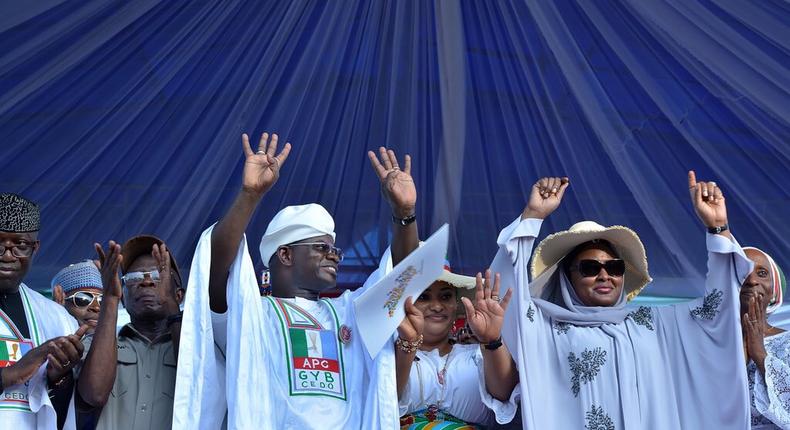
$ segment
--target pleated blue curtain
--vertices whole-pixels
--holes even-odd
[[[520,213],[535,179],[543,175],[568,175],[572,184],[562,207],[544,225],[544,235],[584,219],[633,227],[645,242],[654,283],[646,294],[685,297],[698,295],[705,270],[704,235],[688,201],[685,179],[688,168],[718,182],[726,192],[733,231],[742,243],[759,246],[790,266],[787,242],[790,194],[785,186],[790,159],[789,5],[783,1],[489,1],[227,1],[193,2],[143,0],[134,2],[53,1],[3,2],[0,17],[0,189],[22,193],[43,205],[42,250],[27,281],[36,288],[47,288],[52,274],[66,264],[91,256],[93,241],[122,240],[145,231],[165,238],[186,268],[199,233],[224,213],[239,187],[242,155],[239,134],[273,131],[295,146],[278,183],[264,200],[247,232],[255,245],[272,215],[284,205],[319,201],[336,216],[339,245],[349,250],[340,281],[343,286],[357,285],[375,265],[388,240],[389,214],[364,153],[381,145],[413,155],[419,198],[418,215],[424,236],[446,221],[453,227],[449,259],[456,270],[470,274],[485,268],[494,253],[496,232]]]

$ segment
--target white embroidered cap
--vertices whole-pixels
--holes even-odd
[[[318,204],[311,203],[297,206],[288,206],[280,210],[269,223],[260,243],[260,252],[264,265],[268,267],[271,258],[280,246],[317,236],[328,235],[335,239],[334,229],[335,225],[333,218],[324,207]]]

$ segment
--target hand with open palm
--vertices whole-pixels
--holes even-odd
[[[379,149],[379,157],[372,151],[368,151],[368,155],[372,166],[380,180],[382,193],[390,205],[394,216],[401,219],[414,215],[417,196],[415,184],[411,175],[411,157],[407,154],[405,155],[403,169],[401,169],[394,151],[381,147]]]
[[[475,297],[474,303],[466,297],[462,297],[462,302],[465,308],[467,323],[480,342],[484,344],[495,341],[500,338],[505,313],[512,296],[512,290],[508,289],[507,293],[500,299],[499,293],[500,289],[500,275],[496,274],[492,285],[490,269],[486,271],[485,281],[480,273],[477,274]]]
[[[281,152],[275,156],[278,144],[278,138],[277,134],[272,134],[270,140],[268,133],[264,132],[261,137],[258,147],[257,152],[253,152],[250,144],[248,135],[246,133],[242,135],[242,143],[245,156],[245,162],[243,170],[242,185],[242,189],[246,192],[259,197],[266,193],[276,182],[279,177],[280,171],[290,152],[291,148],[290,143],[286,143]]]

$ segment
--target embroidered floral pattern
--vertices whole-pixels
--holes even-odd
[[[718,313],[718,308],[721,304],[723,300],[723,292],[717,289],[713,289],[709,294],[704,297],[702,305],[699,306],[691,310],[692,317],[708,320],[712,320]]]
[[[587,411],[586,416],[587,423],[584,428],[587,430],[616,430],[612,419],[603,411],[602,407],[593,405],[592,406],[591,410]]]
[[[533,308],[531,303],[530,302],[526,315],[530,322],[534,322],[534,318],[535,312],[534,308]]]
[[[640,306],[637,310],[628,314],[628,317],[632,319],[637,325],[643,326],[652,331],[654,331],[654,328],[652,324],[653,316],[651,308],[644,306]]]
[[[561,334],[566,334],[570,328],[570,324],[566,322],[555,322],[553,326],[553,327],[556,331],[558,335]]]
[[[790,331],[766,338],[764,343],[768,355],[765,361],[765,373],[763,379],[754,363],[750,362],[747,369],[751,399],[751,422],[753,426],[762,425],[769,425],[773,428],[790,428],[790,366]],[[763,414],[756,406],[758,404],[762,405]],[[770,421],[763,413],[770,417]]]
[[[590,382],[599,374],[601,366],[605,365],[606,359],[606,351],[599,347],[594,348],[596,349],[590,350],[585,349],[581,354],[581,358],[577,358],[573,351],[569,354],[568,359],[571,371],[573,375],[571,379],[574,396],[578,396],[581,384]]]

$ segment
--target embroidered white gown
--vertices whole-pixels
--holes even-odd
[[[509,422],[513,415],[511,405],[520,399],[523,425],[527,429],[724,429],[743,430],[749,426],[748,393],[738,315],[738,288],[752,266],[736,242],[717,235],[707,235],[708,271],[705,297],[673,306],[636,308],[622,323],[586,327],[554,322],[533,303],[529,295],[528,261],[542,221],[517,219],[502,231],[498,240],[500,248],[491,270],[502,273],[503,286],[513,286],[515,294],[506,314],[503,338],[516,362],[520,379],[507,407],[490,396],[483,398],[496,413],[499,423]]]
[[[764,339],[767,356],[765,362],[765,375],[764,379],[754,363],[750,362],[747,370],[752,403],[751,413],[752,419],[752,429],[777,429],[790,430],[790,332],[784,332]]]
[[[210,313],[208,306],[208,275],[210,264],[210,238],[212,227],[204,232],[198,245],[191,269],[181,333],[173,428],[215,429],[220,427],[227,409],[227,428],[264,429],[397,428],[399,423],[395,379],[394,352],[390,343],[374,360],[370,359],[358,335],[352,299],[358,292],[347,292],[337,299],[314,301],[299,298],[279,300],[260,296],[255,273],[246,247],[246,238],[242,240],[228,280],[228,311],[224,314]],[[346,345],[340,340],[341,325],[351,330],[351,339]]]

